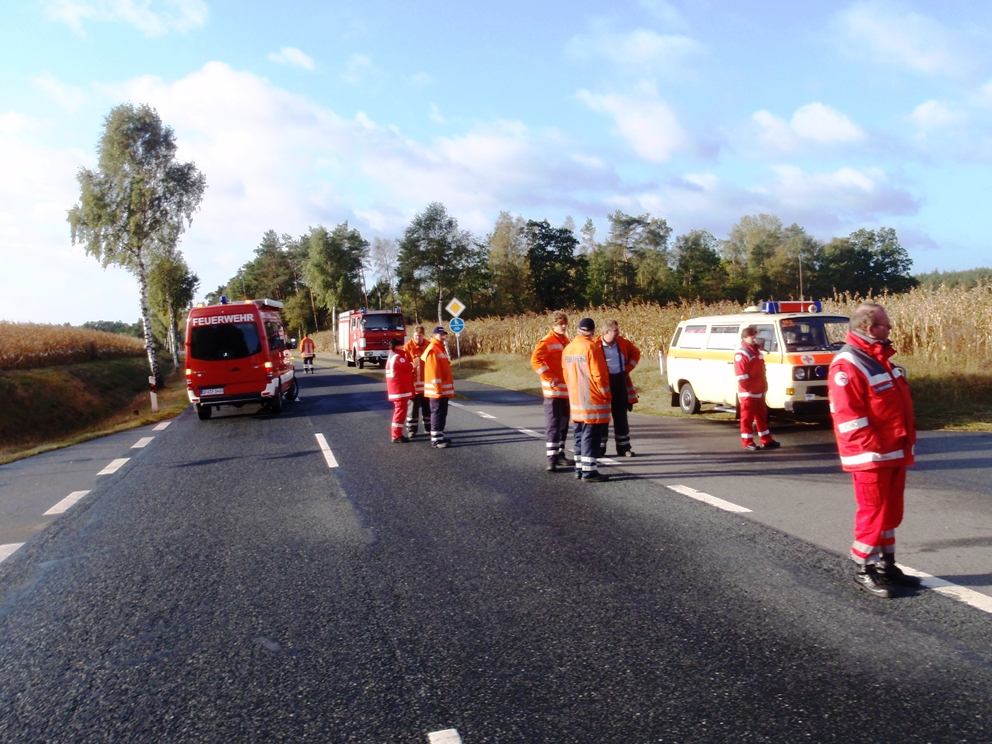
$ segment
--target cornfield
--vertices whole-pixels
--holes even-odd
[[[88,329],[65,326],[0,321],[0,370],[26,369],[69,364],[94,360],[141,356],[145,353],[144,342],[137,338]]]

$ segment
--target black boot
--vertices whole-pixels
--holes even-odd
[[[863,589],[876,596],[887,598],[891,598],[892,594],[892,588],[878,573],[874,564],[864,565],[858,565],[854,577],[857,584]]]
[[[880,562],[877,566],[877,570],[880,576],[886,581],[892,584],[904,587],[917,588],[921,586],[921,578],[905,574],[896,564],[894,554],[884,554]]]

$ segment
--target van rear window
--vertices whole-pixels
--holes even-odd
[[[191,331],[190,352],[191,357],[203,361],[219,361],[245,358],[262,352],[261,341],[256,323],[237,323],[193,327]]]

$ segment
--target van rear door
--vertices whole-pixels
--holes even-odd
[[[265,339],[260,330],[257,316],[245,314],[245,318],[239,322],[196,325],[190,327],[188,367],[192,370],[192,382],[198,395],[207,403],[212,396],[226,396],[260,392],[265,387],[264,348]]]

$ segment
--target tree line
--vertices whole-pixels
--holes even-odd
[[[468,306],[462,317],[502,316],[547,310],[640,302],[666,303],[682,300],[757,302],[766,299],[804,299],[831,296],[836,292],[859,294],[906,291],[919,283],[910,273],[912,262],[893,228],[861,229],[826,242],[815,239],[796,223],[786,227],[775,215],[744,216],[723,240],[699,229],[674,237],[665,219],[616,211],[608,216],[608,233],[600,241],[591,218],[578,231],[571,217],[561,226],[500,212],[491,232],[480,238],[462,229],[442,204],[434,202],[415,215],[398,239],[366,239],[346,221],[331,229],[315,226],[299,237],[267,231],[251,259],[228,282],[207,295],[207,300],[271,297],[285,302],[284,317],[289,326],[301,332],[328,329],[330,309],[401,307],[413,321],[434,322],[446,301],[455,295]]]

